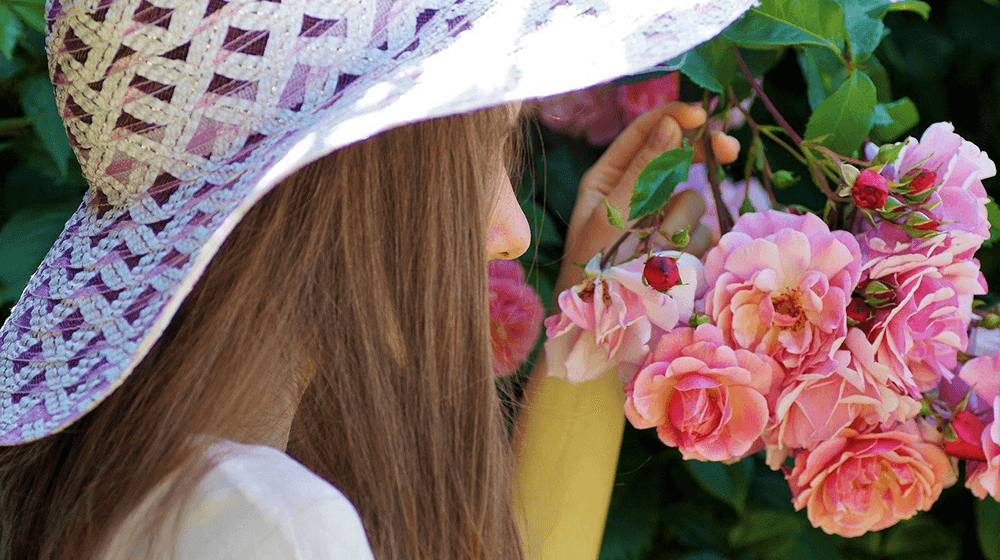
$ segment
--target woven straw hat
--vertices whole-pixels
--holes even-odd
[[[90,411],[120,384],[156,341],[223,241],[250,207],[281,180],[308,163],[346,145],[402,124],[577,89],[645,69],[711,38],[746,10],[754,0],[266,0],[49,0],[47,44],[51,77],[68,136],[91,188],[32,279],[0,332],[0,445],[20,444],[57,432]]]

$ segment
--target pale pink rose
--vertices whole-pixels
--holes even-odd
[[[561,312],[545,320],[547,339],[545,346],[549,375],[562,378],[574,383],[595,379],[617,366],[622,379],[630,378],[648,355],[650,341],[654,336],[672,329],[680,321],[686,322],[692,314],[698,285],[703,283],[702,265],[694,255],[670,251],[652,253],[676,259],[682,282],[663,293],[643,284],[642,276],[645,258],[636,259],[602,270],[598,267],[600,254],[588,264],[583,283],[559,293],[558,300]]]
[[[526,360],[538,340],[544,315],[544,308],[540,297],[524,280],[524,274],[520,264],[516,261],[494,260],[489,263],[489,307],[493,373],[497,376],[511,375]]]
[[[769,417],[768,395],[781,379],[783,370],[772,358],[743,349],[733,349],[725,344],[721,331],[714,325],[704,324],[695,328],[681,327],[662,335],[647,362],[626,387],[625,413],[628,419],[638,429],[656,427],[659,438],[667,445],[679,448],[684,458],[705,461],[725,461],[737,458],[749,452],[763,433]]]
[[[747,213],[738,219],[732,231],[723,236],[705,258],[705,275],[709,290],[705,298],[706,312],[721,329],[728,344],[773,356],[793,375],[828,360],[847,334],[846,308],[860,275],[860,253],[857,241],[846,231],[831,231],[822,220],[811,214],[797,216],[775,211]]]
[[[942,378],[950,380],[957,365],[957,353],[968,346],[967,330],[972,316],[972,303],[974,296],[986,293],[986,284],[977,260],[957,256],[949,236],[937,236],[927,239],[913,239],[891,224],[883,224],[860,238],[864,261],[862,285],[871,280],[879,280],[894,290],[895,306],[876,311],[869,334],[881,362],[893,369],[892,383],[917,399],[920,393],[935,388]]]
[[[722,198],[730,214],[734,219],[739,216],[744,199],[748,197],[754,208],[758,212],[772,209],[768,196],[760,182],[752,178],[748,188],[746,182],[741,181],[735,184],[726,177],[719,185]],[[706,203],[706,210],[700,222],[710,228],[714,235],[714,240],[719,240],[720,234],[717,209],[707,175],[707,171],[704,164],[693,164],[690,168],[687,180],[676,187],[675,193],[685,190],[693,190],[701,195]]]
[[[623,110],[625,123],[629,123],[645,112],[678,100],[680,80],[677,71],[658,77],[617,86],[619,103]]]
[[[908,137],[896,162],[884,168],[882,173],[890,179],[897,180],[912,171],[921,169],[935,172],[938,187],[928,202],[937,203],[929,212],[931,216],[941,223],[939,231],[949,232],[967,251],[966,256],[970,256],[989,235],[989,223],[986,209],[987,195],[981,180],[996,175],[996,167],[985,152],[955,133],[952,123],[938,122],[927,128],[919,141]]]
[[[1000,396],[1000,353],[990,357],[976,357],[966,362],[959,371],[958,377],[972,389],[982,403],[993,403],[996,398]],[[998,426],[998,444],[1000,444],[1000,424]]]
[[[969,345],[966,351],[971,354],[978,356],[992,356],[1000,353],[1000,329],[988,329],[980,327],[972,328],[969,334]]]
[[[886,383],[890,373],[887,367],[876,362],[874,349],[860,329],[851,328],[842,347],[836,351],[833,358],[814,369],[786,378],[775,409],[774,433],[768,438],[769,444],[787,448],[810,448],[835,436],[848,427],[861,428],[888,427],[916,416],[920,410],[920,405],[916,400],[892,390]]]
[[[852,429],[846,429],[841,434],[797,455],[794,468],[787,477],[793,493],[793,502],[797,511],[806,508],[810,523],[828,533],[851,537],[886,528],[921,511],[927,511],[939,496],[950,469],[948,458],[939,447],[921,440],[917,427],[911,421],[890,432],[861,434]]]

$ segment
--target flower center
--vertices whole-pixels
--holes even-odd
[[[800,291],[796,288],[791,289],[787,289],[777,295],[772,295],[771,300],[775,315],[773,320],[780,328],[797,331],[801,329],[805,323],[805,314],[800,304]]]

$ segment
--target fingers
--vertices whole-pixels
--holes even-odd
[[[702,223],[699,222],[696,227],[694,227],[690,233],[690,240],[687,246],[681,250],[694,255],[700,258],[714,245],[714,235],[711,229]]]
[[[667,232],[671,232],[681,230],[689,226],[693,228],[699,223],[706,209],[706,203],[703,197],[693,190],[685,190],[674,195],[667,203],[661,229]]]
[[[732,163],[737,159],[740,149],[740,144],[738,140],[720,131],[710,131],[710,139],[714,157],[717,163],[725,165]],[[701,163],[705,161],[703,145],[699,142],[694,145],[694,162]]]

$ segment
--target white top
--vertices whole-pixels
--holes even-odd
[[[218,463],[198,485],[195,496],[182,514],[178,541],[173,545],[158,545],[152,558],[186,560],[293,560],[372,560],[373,556],[360,517],[348,499],[332,485],[284,453],[266,446],[241,444],[224,440],[212,445],[210,452]],[[139,523],[148,514],[155,497],[167,487],[161,483],[120,526],[105,552],[104,560],[124,560],[134,558],[140,544],[144,544]]]

